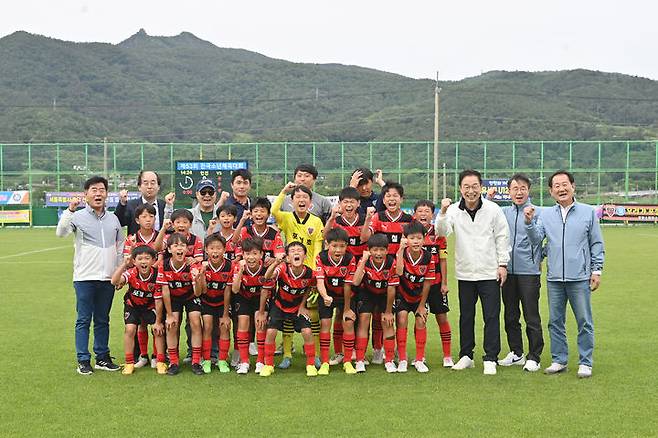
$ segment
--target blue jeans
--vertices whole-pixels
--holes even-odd
[[[549,321],[548,326],[550,337],[551,354],[553,362],[565,365],[568,363],[568,347],[565,324],[567,300],[569,302],[577,322],[578,332],[577,343],[579,351],[579,364],[592,367],[593,362],[592,358],[594,345],[594,330],[591,306],[591,292],[588,280],[569,282],[547,281],[549,308]]]
[[[88,348],[91,322],[93,317],[94,327],[94,341],[93,350],[97,359],[109,357],[109,316],[114,295],[114,286],[108,281],[73,281],[76,297],[76,304],[77,318],[75,326],[75,344],[78,361],[89,361],[91,356]]]

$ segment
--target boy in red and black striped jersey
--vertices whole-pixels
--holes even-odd
[[[249,217],[249,211],[245,210],[236,227],[234,228],[237,215],[237,209],[235,205],[231,204],[222,204],[216,211],[217,218],[210,220],[208,228],[210,234],[217,233],[225,239],[226,243],[224,256],[228,261],[233,261],[241,257],[241,250],[239,245],[240,239],[240,232],[245,222]]]
[[[423,224],[425,230],[425,240],[424,247],[430,250],[434,258],[436,269],[436,277],[431,286],[428,299],[429,309],[430,313],[434,314],[439,330],[442,344],[443,358],[443,366],[449,368],[454,364],[451,355],[451,327],[446,313],[449,312],[448,295],[449,290],[447,276],[447,242],[445,236],[436,236],[433,224],[433,218],[435,209],[435,205],[429,200],[422,200],[417,202],[414,208],[414,218]]]
[[[203,369],[200,364],[202,336],[201,321],[201,305],[199,297],[201,290],[195,287],[195,280],[200,271],[194,259],[186,258],[188,247],[188,238],[182,234],[177,232],[170,235],[167,242],[170,256],[164,260],[163,264],[159,267],[157,281],[162,287],[162,296],[166,314],[166,329],[167,349],[170,361],[170,365],[167,374],[176,375],[179,371],[179,360],[178,345],[182,313],[184,309],[191,328],[192,362],[192,371],[198,375],[204,375]]]
[[[240,233],[241,241],[251,237],[258,237],[263,239],[263,261],[267,267],[274,262],[274,258],[285,254],[284,246],[279,231],[273,227],[268,225],[267,221],[270,215],[271,204],[267,198],[261,197],[255,200],[251,206],[251,213],[252,225],[248,226],[243,226]]]
[[[265,277],[267,269],[263,261],[262,240],[259,236],[242,240],[242,259],[234,264],[231,301],[237,318],[237,340],[240,357],[240,363],[237,368],[237,374],[247,374],[250,366],[249,357],[250,325],[252,318],[257,321],[264,318],[260,311],[261,295],[267,294],[274,284]],[[265,326],[257,327],[256,334],[258,349],[258,355],[255,372],[260,373],[263,367],[264,358]]]
[[[354,323],[356,319],[356,301],[353,297],[352,283],[356,265],[355,257],[347,251],[349,238],[347,232],[341,228],[334,228],[325,234],[327,248],[318,255],[316,263],[317,288],[321,298],[319,302],[319,313],[321,326],[320,339],[321,367],[317,374],[324,375],[329,374],[329,355],[330,333],[334,309],[336,309],[335,320],[342,325],[341,335],[344,346],[343,367],[346,373],[351,374],[356,373],[351,363],[352,352],[354,348]]]
[[[399,283],[395,258],[388,253],[388,239],[384,234],[378,233],[367,239],[368,250],[364,252],[355,272],[353,283],[357,286],[361,286],[357,304],[359,319],[356,341],[356,372],[365,372],[364,358],[368,340],[368,329],[373,315],[377,313],[381,314],[384,340],[383,341],[385,353],[385,367],[387,372],[396,372],[396,367],[393,361],[395,346],[395,340],[393,307],[397,287]]]
[[[283,330],[284,322],[289,321],[293,323],[294,330],[301,333],[304,340],[304,350],[307,360],[306,371],[308,377],[317,376],[318,372],[315,366],[315,346],[309,311],[306,307],[306,303],[310,290],[316,283],[315,272],[303,263],[306,257],[306,248],[301,242],[293,241],[286,247],[287,259],[287,264],[282,259],[278,259],[267,269],[266,278],[271,279],[277,284],[277,289],[272,298],[266,323],[264,318],[267,296],[261,295],[259,316],[256,320],[257,330],[267,325],[267,333],[265,343],[265,365],[260,374],[263,378],[270,376],[274,370],[273,361],[275,350],[275,342],[278,331]]]
[[[171,257],[171,253],[168,250],[168,239],[172,236],[162,232],[162,230],[168,230],[173,226],[174,233],[182,234],[185,238],[186,250],[185,256],[186,260],[186,264],[190,265],[194,263],[203,261],[204,252],[203,240],[190,232],[193,220],[193,215],[188,209],[177,209],[172,214],[170,218],[163,221],[163,225],[154,245],[155,250],[161,252],[163,261]]]
[[[218,346],[219,350],[217,366],[222,373],[229,373],[229,366],[227,361],[230,344],[230,335],[231,321],[229,313],[232,278],[232,262],[224,258],[226,241],[220,234],[214,233],[205,238],[205,249],[208,260],[203,262],[202,267],[196,281],[201,291],[201,311],[203,324],[202,353],[203,360],[202,367],[206,374],[211,372],[211,361],[212,337],[213,331],[218,328],[219,334]]]
[[[425,229],[419,221],[412,221],[404,227],[404,235],[396,256],[397,273],[400,279],[396,301],[396,313],[397,325],[396,336],[399,361],[397,368],[397,372],[406,372],[408,367],[406,346],[407,348],[407,341],[408,313],[415,313],[414,333],[416,344],[416,357],[414,364],[416,370],[423,373],[429,371],[424,361],[427,336],[426,323],[428,311],[426,305],[431,284],[435,278],[435,265],[431,252],[423,248]]]
[[[152,325],[154,337],[157,346],[158,358],[156,369],[159,374],[164,374],[167,369],[165,362],[164,347],[164,328],[161,318],[162,311],[161,288],[156,282],[158,272],[154,266],[157,259],[157,254],[153,249],[145,245],[134,247],[129,258],[125,258],[123,263],[113,274],[111,281],[117,290],[128,284],[128,290],[124,296],[124,317],[125,327],[124,344],[126,364],[122,372],[125,376],[134,372],[134,340],[138,325]],[[129,268],[130,264],[135,266]]]

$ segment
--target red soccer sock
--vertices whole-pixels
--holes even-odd
[[[320,346],[320,358],[322,363],[329,363],[329,352],[331,340],[331,335],[327,332],[320,332],[319,336]]]
[[[381,323],[381,313],[373,313],[372,318],[372,343],[373,349],[377,350],[381,350],[383,343],[383,331]]]
[[[315,343],[313,342],[314,343],[304,344],[304,353],[305,351],[307,365],[314,365],[315,363]]]
[[[192,364],[199,364],[200,362],[202,351],[202,347],[194,347],[193,345],[192,350]]]
[[[265,354],[265,342],[266,332],[264,331],[259,331],[261,332],[256,332],[257,344],[258,355],[257,356],[257,362],[263,363]]]
[[[334,321],[333,328],[333,332],[334,354],[338,354],[343,352],[343,339],[344,335],[342,322],[340,317]]]
[[[407,328],[398,328],[396,331],[396,337],[398,353],[399,360],[407,360],[407,332],[408,332]]]
[[[179,355],[177,347],[173,347],[175,348],[168,348],[169,359],[171,365],[179,365]]]
[[[237,331],[237,342],[238,348],[240,355],[240,359],[242,363],[249,363],[249,353],[248,349],[249,343],[249,337],[250,339],[249,331]]]
[[[166,361],[166,357],[164,353],[165,352],[158,352],[156,356],[157,356],[157,362],[164,363]]]
[[[264,345],[264,364],[269,366],[273,366],[274,355],[275,353],[276,347],[275,343],[267,343],[267,341]]]
[[[446,322],[439,324],[439,328],[442,345],[442,348],[444,357],[451,357],[451,328],[450,324],[447,320]]]
[[[228,359],[228,353],[230,346],[230,339],[219,339],[219,358],[217,359],[225,361]]]
[[[211,351],[212,345],[212,339],[203,339],[202,342],[202,354],[203,360],[210,360]]]
[[[383,340],[385,356],[385,362],[389,362],[393,361],[395,352],[395,339],[393,338],[387,338]]]
[[[425,351],[427,336],[427,331],[426,327],[421,329],[415,329],[416,355],[416,361],[422,361],[425,355]]]
[[[137,333],[138,343],[140,351],[140,355],[143,356],[148,356],[148,337],[149,339],[148,331],[147,329],[143,330],[142,331],[141,325],[138,329]]]
[[[134,364],[134,353],[132,352],[130,352],[125,354],[125,360],[126,364]]]
[[[368,338],[366,337],[356,337],[356,360],[359,361],[364,361],[365,357],[365,353],[367,348],[368,342]]]
[[[354,333],[344,333],[343,338],[343,351],[344,355],[343,359],[343,363],[350,362],[352,358],[353,351],[354,349],[355,337]],[[366,343],[367,346],[367,340]]]

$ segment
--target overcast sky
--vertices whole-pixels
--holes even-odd
[[[493,70],[517,70],[534,71],[582,68],[622,73],[658,79],[658,2],[650,0],[576,0],[422,1],[418,0],[386,1],[333,0],[329,1],[241,1],[181,0],[139,1],[22,0],[3,2],[0,18],[0,37],[21,30],[66,40],[118,43],[143,28],[151,35],[175,35],[185,30],[222,47],[244,48],[277,58],[298,62],[351,64],[393,72],[416,78],[434,78],[437,69],[442,80],[455,80]]]

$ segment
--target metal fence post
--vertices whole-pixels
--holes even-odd
[[[286,141],[284,144],[284,185],[287,184],[288,180],[288,144]]]
[[[174,191],[175,190],[174,183],[174,147],[173,143],[169,143],[170,169],[170,191]]]
[[[32,184],[32,163],[31,148],[31,144],[28,144],[28,183],[30,196],[29,211],[30,219],[29,226],[32,227],[33,220],[32,209],[33,211],[32,203],[33,205],[32,198],[33,189]]]
[[[487,178],[487,142],[484,142],[483,153],[483,161],[484,173],[484,177]]]
[[[516,173],[516,146],[515,141],[512,141],[512,165],[513,173]]]
[[[543,197],[544,199],[544,143],[543,140],[540,144],[540,199],[540,206],[544,205]]]
[[[401,183],[401,159],[402,161],[401,152],[401,143],[398,143],[398,183]]]
[[[56,183],[57,191],[61,191],[61,184],[60,179],[61,175],[60,160],[60,146],[58,143],[56,146]]]
[[[598,145],[598,152],[597,173],[597,204],[601,204],[601,143],[599,140]]]
[[[344,142],[341,142],[341,187],[345,187],[344,178],[345,165],[344,160]]]
[[[259,143],[256,143],[255,148],[255,164],[256,170],[255,174],[256,178],[256,192],[257,196],[260,196],[259,189],[260,170],[259,167]]]
[[[459,142],[455,142],[455,159],[454,176],[453,174],[454,182],[454,193],[453,195],[454,199],[457,199],[458,189],[458,182],[457,177],[459,170]]]
[[[430,142],[426,143],[427,166],[427,176],[426,183],[427,187],[426,194],[426,199],[431,199],[438,200],[438,193],[433,193],[432,198],[430,198],[430,164],[431,166],[430,159]],[[438,179],[438,174],[437,177]]]
[[[625,180],[625,196],[626,200],[628,200],[629,194],[629,176],[630,154],[630,141],[626,141],[626,159]]]

